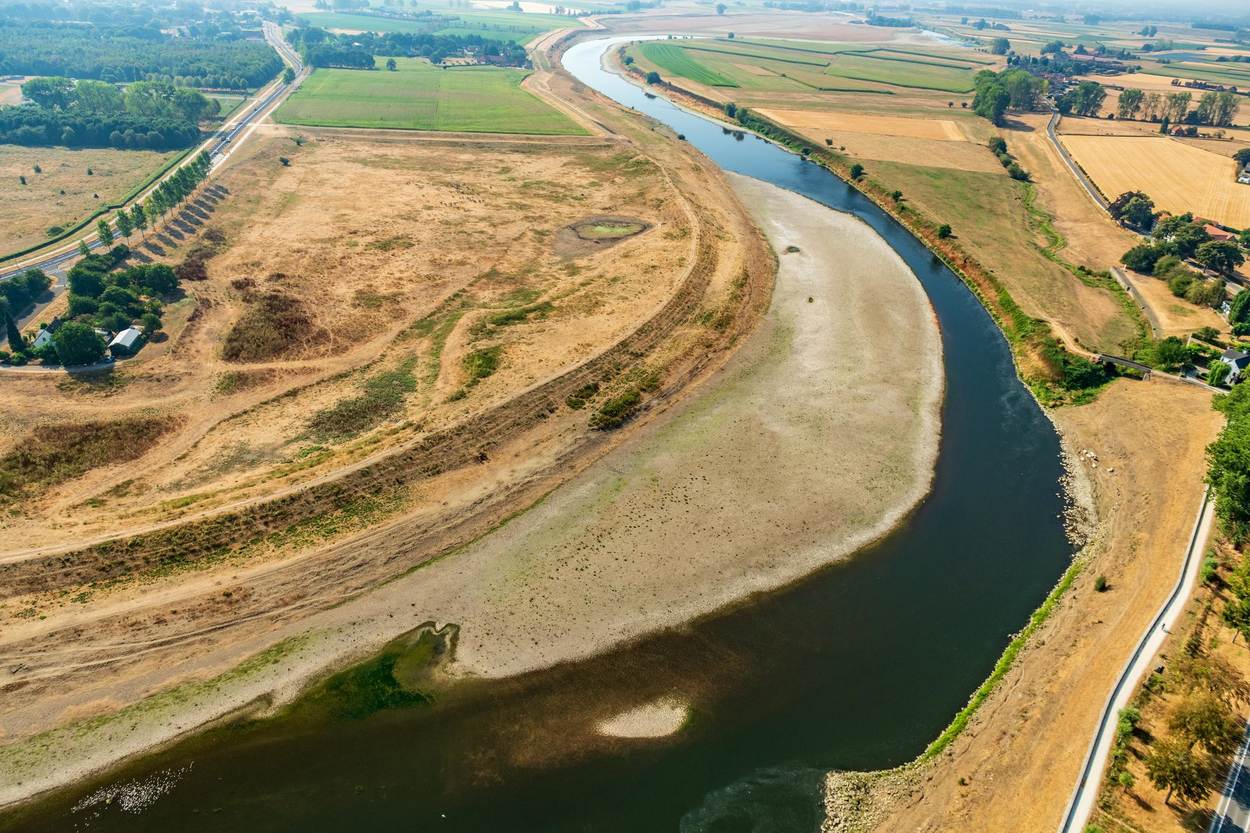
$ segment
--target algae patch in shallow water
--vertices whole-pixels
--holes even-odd
[[[361,719],[382,711],[433,704],[432,679],[435,669],[453,653],[457,630],[453,624],[438,629],[431,623],[427,623],[389,643],[378,653],[366,660],[334,674],[312,687],[289,707],[281,717],[297,720],[340,719]]]

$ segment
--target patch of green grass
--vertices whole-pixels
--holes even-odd
[[[553,304],[549,302],[542,303],[510,309],[495,314],[487,318],[488,323],[493,326],[508,326],[526,322],[532,317],[542,318],[549,314],[554,308]]]
[[[574,410],[579,410],[586,406],[588,401],[598,394],[600,388],[598,383],[592,382],[583,386],[568,396],[565,401],[567,406]]]
[[[397,72],[318,68],[276,112],[276,120],[288,124],[492,133],[521,133],[551,135],[579,135],[585,132],[565,116],[520,86],[528,71],[496,67],[466,67],[442,69],[421,59],[397,58]]]
[[[702,64],[688,50],[665,43],[653,42],[641,45],[641,52],[649,61],[668,73],[710,86],[737,87],[735,82]]]
[[[498,368],[503,349],[501,345],[473,351],[466,355],[461,362],[467,376],[466,386],[472,386],[495,373]]]
[[[606,401],[590,419],[590,427],[601,430],[610,430],[622,426],[637,412],[642,400],[641,393],[638,387],[630,387],[622,393]]]
[[[868,53],[846,54],[835,56],[826,70],[828,74],[839,77],[865,81],[873,81],[901,87],[935,90],[956,93],[965,93],[972,90],[974,73],[969,69],[938,66],[931,62],[918,62],[879,57]]]
[[[377,426],[402,409],[405,398],[416,389],[416,380],[412,372],[416,362],[414,358],[407,360],[394,370],[378,373],[366,380],[363,395],[342,400],[329,408],[317,412],[310,421],[309,434],[322,439],[343,440],[357,435]]]

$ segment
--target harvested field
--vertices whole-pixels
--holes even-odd
[[[1224,157],[1165,137],[1129,137],[1064,135],[1062,140],[1077,161],[1105,195],[1114,196],[1129,190],[1141,190],[1150,195],[1158,207],[1173,213],[1189,212],[1237,228],[1250,227],[1250,187],[1236,183],[1234,164]]]
[[[386,128],[464,132],[525,133],[552,135],[580,134],[585,132],[559,111],[520,86],[528,72],[509,68],[483,67],[438,68],[423,59],[398,58],[398,71],[370,71],[341,69],[317,69],[275,113],[276,121],[299,125]]]
[[[954,121],[947,119],[927,119],[813,110],[764,109],[760,111],[764,116],[795,128],[874,134],[941,141],[965,142],[967,138]]]
[[[43,148],[32,148],[0,144],[0,256],[48,240],[53,230],[71,227],[104,205],[117,202],[161,168],[175,154],[138,150]],[[19,176],[26,176],[26,185],[20,185]],[[42,173],[33,172],[36,165],[40,166]]]

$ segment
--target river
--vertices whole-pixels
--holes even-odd
[[[436,703],[312,726],[279,721],[203,734],[28,807],[0,828],[28,830],[330,831],[353,830],[523,831],[811,833],[820,827],[822,775],[828,768],[885,768],[913,758],[944,728],[1069,563],[1073,551],[1063,532],[1059,440],[1052,426],[1015,375],[1007,343],[984,309],[958,278],[890,217],[827,171],[756,137],[735,133],[647,93],[600,67],[605,40],[577,44],[565,55],[564,66],[587,85],[670,126],[724,169],[757,177],[863,219],[901,255],[927,291],[940,322],[946,375],[942,444],[931,494],[900,528],[869,550],[757,602],[594,659],[506,681],[471,683]],[[657,688],[697,685],[702,695],[689,725],[669,743],[560,743],[564,720],[641,683]],[[99,791],[147,799],[132,813],[121,800],[92,804],[83,800]]]

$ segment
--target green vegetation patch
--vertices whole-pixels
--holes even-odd
[[[363,395],[342,400],[331,407],[317,412],[310,421],[309,430],[312,435],[322,439],[343,440],[357,435],[377,426],[401,410],[408,394],[416,390],[417,384],[413,371],[417,360],[413,358],[407,360],[397,369],[376,374],[365,381]]]
[[[739,86],[734,81],[699,62],[688,50],[669,44],[652,42],[641,45],[641,50],[646,59],[668,73],[710,86],[735,87]]]
[[[631,387],[622,393],[607,400],[591,418],[590,423],[591,427],[600,430],[609,430],[617,428],[625,424],[638,410],[642,401],[641,392],[638,387]]]
[[[396,71],[377,71],[318,68],[277,112],[276,119],[287,124],[494,133],[521,133],[551,135],[579,135],[585,132],[564,115],[519,86],[528,73],[523,70],[495,67],[457,67],[442,69],[422,59],[398,58]]]
[[[135,418],[66,425],[44,426],[36,429],[24,438],[15,449],[0,457],[0,503],[17,501],[35,496],[59,484],[72,480],[97,467],[125,462],[139,458],[176,424],[169,418]]]
[[[462,361],[462,365],[467,376],[466,386],[472,386],[495,373],[498,368],[503,349],[502,346],[494,346],[473,351],[466,355]]]

